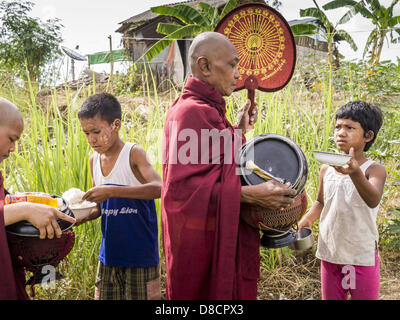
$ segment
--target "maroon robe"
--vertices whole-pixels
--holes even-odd
[[[241,182],[237,170],[237,165],[234,160],[235,142],[239,141],[239,147],[244,141],[244,136],[236,132],[225,116],[225,100],[215,88],[190,75],[183,93],[167,112],[164,130],[163,153],[163,183],[161,199],[163,241],[167,275],[166,292],[166,299],[257,299],[257,280],[259,276],[259,232],[242,221],[240,215]],[[221,139],[216,144],[212,144],[213,148],[219,145],[219,152],[203,148],[205,140],[201,139],[204,129],[230,133],[230,149],[224,147],[225,140]]]
[[[0,171],[0,300],[16,300],[29,299],[25,289],[25,274],[23,269],[13,270],[7,239],[4,221],[4,214],[3,210],[4,206],[5,193],[3,183],[3,178]]]

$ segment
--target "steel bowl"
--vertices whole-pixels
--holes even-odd
[[[299,231],[296,234],[296,240],[288,246],[290,249],[299,251],[302,250],[306,250],[312,248],[314,241],[313,233],[311,228],[304,227]]]

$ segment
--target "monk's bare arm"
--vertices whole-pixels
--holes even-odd
[[[283,185],[274,181],[270,181],[261,184],[250,186],[242,186],[241,191],[241,202],[244,202],[269,208],[276,209],[280,208],[284,208],[291,205],[294,200],[289,196],[293,196],[296,194],[296,190],[290,189],[288,185]]]

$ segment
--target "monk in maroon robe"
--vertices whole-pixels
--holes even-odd
[[[25,290],[25,274],[23,269],[18,269],[14,270],[12,264],[7,240],[4,223],[4,212],[3,214],[4,198],[5,194],[3,184],[3,178],[0,171],[0,272],[0,283],[1,287],[0,292],[0,300],[18,300],[29,299]]]
[[[29,298],[25,290],[25,274],[22,268],[13,268],[8,245],[5,226],[24,220],[28,221],[40,230],[40,238],[53,238],[54,236],[61,237],[62,232],[56,220],[57,217],[73,223],[75,219],[54,208],[45,205],[33,203],[17,203],[4,206],[5,192],[3,184],[3,177],[0,171],[0,300],[17,300]],[[8,158],[9,154],[15,150],[15,143],[21,136],[24,126],[22,117],[16,106],[4,98],[0,98],[0,165],[4,159]]]
[[[239,110],[237,126],[232,126],[226,117],[226,108],[223,96],[229,96],[235,88],[236,81],[240,75],[237,68],[238,58],[236,50],[230,41],[222,34],[211,32],[201,34],[194,39],[189,51],[191,72],[182,94],[168,111],[164,128],[163,157],[162,220],[163,241],[167,275],[166,292],[166,299],[256,299],[260,266],[259,245],[260,240],[259,231],[251,227],[240,219],[240,202],[246,202],[272,208],[284,208],[294,201],[287,196],[294,195],[295,191],[273,181],[253,186],[241,186],[236,157],[240,145],[245,142],[243,133],[252,129],[257,118],[257,109],[249,116],[250,100]]]

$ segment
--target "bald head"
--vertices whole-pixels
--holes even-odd
[[[228,38],[222,34],[217,32],[204,32],[195,37],[189,49],[190,66],[192,72],[195,77],[198,72],[198,62],[199,58],[203,57],[211,61],[219,58],[227,53],[227,51],[232,51],[236,52],[235,48]]]
[[[239,61],[236,49],[229,39],[222,34],[215,32],[204,32],[197,36],[193,41],[189,50],[190,66],[193,77],[197,78],[216,88],[223,96],[229,96],[234,90],[236,86],[236,81],[240,76],[237,66]]]
[[[11,125],[17,122],[23,122],[23,119],[21,114],[18,108],[12,103],[8,100],[0,97],[0,126]]]

